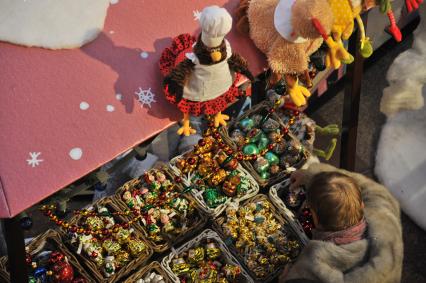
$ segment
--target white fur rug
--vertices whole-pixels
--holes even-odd
[[[426,231],[426,108],[424,105],[422,109],[400,112],[393,117],[389,117],[382,131],[377,151],[375,172],[380,180],[392,193],[399,201],[402,209],[409,217]],[[426,96],[426,86],[423,89],[423,100]]]

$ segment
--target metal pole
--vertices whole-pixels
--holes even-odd
[[[353,63],[347,66],[347,72],[345,78],[345,85],[343,109],[342,122],[341,150],[340,155],[340,167],[351,171],[355,171],[356,155],[357,132],[358,126],[358,119],[363,71],[364,58],[361,55],[359,51],[358,44],[360,36],[359,29],[353,33],[349,40],[349,52],[354,55],[355,59]],[[361,15],[366,29],[367,25],[368,12]]]
[[[25,259],[26,255],[25,251],[25,247],[24,234],[19,222],[19,216],[14,217],[9,219],[4,219],[5,237],[7,246],[8,254],[8,267],[10,274],[10,282],[17,283],[28,283],[28,276],[27,267]]]

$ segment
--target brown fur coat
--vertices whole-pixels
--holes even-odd
[[[338,246],[332,243],[313,240],[309,242],[287,275],[286,280],[303,278],[333,283],[347,282],[372,283],[392,283],[400,282],[402,269],[403,253],[402,230],[400,220],[400,209],[398,203],[385,187],[360,174],[353,173],[324,164],[313,164],[308,168],[307,185],[310,181],[311,177],[317,173],[325,171],[338,171],[355,179],[360,186],[363,200],[365,205],[365,217],[368,223],[367,238],[350,244]]]

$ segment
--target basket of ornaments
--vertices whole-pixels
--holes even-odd
[[[28,274],[28,282],[44,282],[49,283],[60,282],[87,283],[94,282],[93,279],[86,270],[82,267],[77,259],[62,242],[60,235],[57,231],[50,229],[44,233],[32,239],[25,247],[26,253],[26,259]],[[2,282],[10,282],[8,270],[8,262],[7,257],[0,258],[0,264],[2,269],[0,278]]]
[[[275,112],[275,105],[268,102],[264,102],[257,105],[247,111],[237,119],[230,122],[227,127],[221,128],[220,131],[226,142],[235,150],[243,155],[242,164],[262,187],[269,186],[288,178],[290,173],[303,165],[308,158],[310,153],[291,132],[288,125],[283,124],[282,120]]]
[[[79,260],[95,278],[98,282],[116,282],[123,278],[142,265],[146,263],[153,253],[152,249],[145,237],[141,227],[138,223],[141,215],[129,210],[123,212],[111,197],[107,197],[96,202],[88,208],[74,212],[75,216],[70,219],[69,223],[63,222],[60,224],[63,230],[65,242],[76,255]]]
[[[243,282],[254,282],[230,252],[225,244],[220,238],[217,233],[211,230],[207,229],[191,240],[171,252],[168,256],[164,257],[161,263],[163,267],[173,282],[228,282],[232,283]]]
[[[223,214],[216,218],[214,222],[214,227],[237,258],[246,268],[253,279],[257,282],[269,282],[279,275],[285,266],[294,261],[301,251],[303,244],[302,237],[299,231],[294,229],[282,216],[266,195],[259,194],[241,203],[230,203]]]
[[[205,214],[214,217],[218,215],[225,209],[227,204],[232,201],[237,202],[250,198],[258,193],[259,187],[257,183],[249,173],[245,170],[241,164],[242,156],[237,154],[234,150],[223,141],[222,137],[216,128],[210,127],[192,150],[174,158],[170,162],[170,166],[177,175],[181,177],[183,183],[191,193]]]
[[[201,213],[196,202],[189,192],[185,191],[183,186],[179,177],[174,176],[170,168],[166,166],[160,166],[144,173],[143,175],[128,182],[118,189],[114,197],[121,210],[136,210],[141,216],[139,222],[145,235],[155,252],[163,252],[167,250],[172,246],[180,243],[202,229],[207,220],[206,216]]]

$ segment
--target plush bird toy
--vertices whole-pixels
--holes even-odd
[[[227,108],[228,104],[233,102],[236,98],[245,94],[237,87],[242,80],[253,79],[246,62],[242,57],[232,51],[230,44],[224,37],[228,34],[232,26],[232,18],[226,9],[215,6],[209,6],[202,11],[200,19],[201,32],[197,40],[189,34],[180,35],[173,40],[172,46],[164,50],[160,59],[160,69],[165,77],[163,84],[166,97],[170,102],[176,104],[184,116],[182,123],[182,127],[178,130],[178,134],[188,136],[196,132],[190,125],[190,115],[198,116],[202,114],[214,115],[214,126],[225,125],[229,117],[221,113]]]
[[[236,13],[237,19],[237,28],[244,33],[248,33],[255,44],[267,57],[272,74],[269,83],[274,84],[284,77],[290,98],[297,107],[307,104],[306,97],[310,97],[310,91],[306,88],[311,86],[308,66],[309,58],[321,45],[325,41],[330,51],[328,62],[350,58],[344,47],[335,42],[329,36],[334,19],[331,7],[326,0],[241,0]],[[305,76],[306,86],[299,84],[298,76]]]

